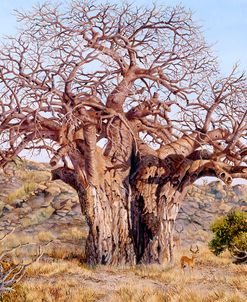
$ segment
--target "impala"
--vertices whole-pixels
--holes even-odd
[[[181,265],[181,269],[185,270],[183,269],[186,267],[188,267],[193,270],[195,262],[197,252],[198,253],[199,253],[199,249],[197,245],[196,246],[196,250],[193,250],[191,245],[190,250],[192,254],[192,258],[190,258],[186,256],[182,256],[180,260]]]

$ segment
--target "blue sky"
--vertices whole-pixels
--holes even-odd
[[[159,1],[159,0],[155,3],[172,5],[181,4],[190,9],[194,12],[194,18],[203,28],[207,41],[211,44],[216,43],[213,47],[219,59],[223,73],[228,73],[235,62],[239,62],[241,70],[247,70],[247,0],[173,0]],[[43,1],[31,0],[0,0],[0,35],[9,34],[14,34],[17,25],[13,13],[13,9],[28,9],[38,2],[42,2]],[[137,5],[148,5],[152,2],[149,0],[138,0],[132,1]],[[116,2],[118,1],[110,0],[110,2]]]

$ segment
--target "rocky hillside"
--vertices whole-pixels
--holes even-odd
[[[177,225],[182,225],[184,229],[182,236],[183,242],[186,243],[186,238],[193,241],[208,241],[210,237],[209,227],[211,223],[216,217],[224,215],[233,209],[240,209],[247,212],[247,185],[236,185],[229,188],[220,181],[215,181],[210,183],[191,187],[184,201],[179,213],[177,221]]]
[[[19,161],[17,165],[13,165],[10,170],[8,176],[0,170],[0,231],[16,228],[22,233],[31,234],[49,233],[54,238],[60,238],[64,231],[69,229],[76,230],[78,237],[81,233],[86,238],[87,228],[84,217],[81,214],[80,207],[76,193],[72,188],[59,181],[52,181],[48,165],[25,161]],[[226,213],[235,207],[241,208],[247,210],[247,185],[238,185],[228,188],[219,181],[210,183],[198,186],[193,186],[189,191],[178,216],[177,226],[178,230],[182,225],[184,230],[180,236],[184,244],[187,244],[188,239],[195,241],[203,241],[208,240],[209,236],[208,230],[211,222],[215,217]]]
[[[87,235],[87,228],[84,217],[82,215],[76,192],[70,187],[60,181],[52,181],[50,171],[48,165],[32,162],[24,161],[20,161],[8,168],[8,175],[0,170],[0,237],[8,231],[15,230],[4,243],[11,247],[26,243],[31,244],[30,248],[19,251],[24,258],[37,253],[37,244],[41,245],[45,242],[53,241],[50,245],[45,248],[45,253],[52,259],[69,259],[75,257],[83,260],[84,253],[85,239]],[[0,244],[0,250],[2,249]]]

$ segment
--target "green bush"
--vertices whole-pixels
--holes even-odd
[[[227,249],[237,258],[247,251],[247,213],[242,211],[237,210],[230,212],[225,216],[219,218],[214,221],[209,229],[214,233],[214,237],[209,243],[209,247],[212,252],[216,255],[220,255],[223,251]]]

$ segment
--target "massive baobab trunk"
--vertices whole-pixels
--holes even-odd
[[[89,227],[89,234],[86,243],[86,257],[89,264],[134,264],[136,260],[133,243],[132,230],[131,214],[130,193],[128,188],[121,180],[118,184],[115,178],[112,185],[105,180],[103,186],[98,188],[89,186],[87,190],[87,199],[92,205],[91,213],[87,212],[86,215]],[[81,200],[82,206],[85,200]]]
[[[149,184],[143,184],[142,186],[145,196],[133,187],[126,187],[123,182],[119,182],[110,187],[108,183],[106,188],[107,193],[103,191],[97,192],[96,188],[90,188],[88,197],[94,205],[93,212],[86,215],[89,227],[89,234],[86,243],[86,257],[89,264],[125,264],[148,263],[163,263],[172,260],[172,248],[171,244],[173,227],[179,207],[181,194],[180,192],[173,188],[169,190],[172,184],[167,184],[167,193],[163,192],[162,198],[156,196],[158,189],[151,189]],[[165,202],[166,198],[171,202]]]
[[[186,192],[186,188],[181,188],[177,185],[172,184],[164,171],[160,167],[152,166],[147,168],[146,173],[139,176],[133,189],[134,194],[132,206],[133,230],[136,252],[137,262],[146,263],[164,263],[173,259],[172,234],[174,225],[180,206]]]
[[[53,178],[62,180],[71,185],[77,190],[82,208],[82,212],[86,217],[89,228],[89,233],[86,243],[86,257],[89,264],[109,264],[164,263],[173,259],[172,234],[175,221],[181,204],[189,186],[197,179],[203,176],[217,176],[227,184],[231,183],[232,177],[244,172],[244,167],[234,167],[209,159],[210,153],[193,151],[197,146],[199,140],[192,136],[190,138],[184,137],[156,152],[139,144],[138,151],[125,124],[120,125],[118,118],[111,133],[112,140],[109,148],[102,149],[95,146],[93,126],[87,134],[88,128],[84,132],[84,141],[83,146],[87,156],[87,162],[81,165],[77,164],[75,170],[64,167],[53,170]],[[207,139],[217,137],[224,136],[225,132],[216,130],[208,133]],[[121,133],[123,147],[119,148],[115,142],[119,133]],[[83,169],[87,170],[87,177],[83,176]],[[72,160],[79,162],[75,157],[71,156]]]
[[[171,178],[162,161],[152,155],[141,158],[132,153],[131,158],[131,169],[128,169],[128,173],[114,170],[104,172],[100,169],[105,169],[106,164],[102,165],[104,157],[97,152],[98,163],[97,170],[99,176],[95,185],[90,184],[85,188],[78,180],[78,176],[71,170],[67,168],[59,168],[53,171],[53,179],[61,179],[74,187],[78,193],[83,213],[86,217],[89,228],[89,233],[86,243],[86,257],[89,264],[125,264],[148,263],[164,263],[172,260],[172,233],[175,220],[181,203],[186,192],[187,186],[180,183],[172,183]]]
[[[131,188],[125,186],[121,179],[118,183],[116,182],[112,185],[109,183],[105,184],[106,193],[101,190],[97,193],[94,187],[89,189],[92,193],[88,197],[94,205],[93,213],[87,213],[86,215],[89,227],[89,234],[86,243],[86,253],[87,261],[91,264],[95,264],[99,263],[104,264],[134,264],[137,262],[135,250],[135,243],[133,231],[133,220],[138,219],[141,219],[132,212],[132,207],[136,204],[136,200],[132,200]],[[83,200],[82,203],[86,200]]]
[[[215,57],[206,43],[199,28],[194,23],[190,12],[182,7],[163,7],[137,8],[129,4],[117,5],[106,4],[96,5],[83,1],[71,1],[67,8],[45,3],[27,13],[19,11],[17,19],[25,25],[16,38],[6,39],[0,49],[0,161],[0,166],[4,166],[24,150],[46,150],[51,158],[54,179],[61,179],[77,190],[83,213],[87,219],[89,230],[86,246],[87,261],[92,264],[159,263],[172,260],[172,231],[179,208],[189,185],[199,178],[205,176],[216,176],[229,185],[233,178],[247,178],[247,149],[246,145],[247,115],[246,105],[247,93],[246,77],[234,67],[229,76],[220,78]]]

